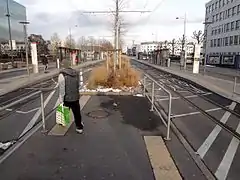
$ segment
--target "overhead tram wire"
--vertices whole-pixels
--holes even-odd
[[[134,26],[142,22],[146,22],[141,25],[143,25],[147,22],[148,22],[149,19],[154,12],[162,5],[165,0],[161,0],[161,2],[160,2],[156,5],[152,11],[151,10],[149,15],[148,13],[148,16],[144,18],[143,18],[136,22],[130,27],[127,28],[134,28]]]
[[[165,0],[161,0],[155,7],[147,17],[146,16],[145,22],[149,22],[148,21],[152,14],[154,14],[155,11],[162,5]]]

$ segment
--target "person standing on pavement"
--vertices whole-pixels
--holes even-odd
[[[76,127],[76,131],[79,133],[83,133],[83,126],[81,114],[80,110],[79,97],[80,99],[79,92],[79,83],[80,83],[79,79],[79,75],[77,71],[71,68],[71,64],[67,59],[63,60],[61,64],[63,68],[60,72],[58,79],[59,89],[59,101],[64,104],[64,106],[68,107],[72,110],[74,117]]]
[[[44,66],[44,71],[45,73],[48,68],[48,60],[47,55],[44,55],[43,60],[43,64],[45,67]]]

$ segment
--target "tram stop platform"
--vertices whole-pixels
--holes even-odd
[[[55,124],[55,115],[54,113],[48,118],[47,123],[48,133],[44,134],[39,130],[35,133],[20,147],[0,165],[0,179],[15,180],[120,180],[170,180],[191,179],[200,180],[205,179],[202,174],[181,144],[175,136],[171,134],[171,141],[164,141],[166,129],[158,116],[149,111],[150,105],[144,97],[128,96],[81,96],[80,103],[82,106],[82,115],[85,127],[84,134],[76,134],[74,123],[67,129],[60,131]]]
[[[171,63],[173,64],[169,67],[164,67],[159,65],[153,64],[147,61],[143,60],[137,60],[136,58],[132,58],[132,61],[133,60],[168,73],[172,74],[185,80],[186,81],[190,81],[191,83],[199,85],[221,96],[236,102],[240,103],[240,81],[239,70],[230,69],[217,67],[207,67],[206,69],[206,73],[207,74],[203,75],[203,67],[200,67],[199,72],[198,74],[193,74],[192,70],[192,66],[191,66],[185,70],[181,70],[179,65],[177,64]],[[236,77],[236,81],[235,83],[235,79]]]

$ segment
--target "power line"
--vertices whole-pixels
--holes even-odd
[[[84,11],[81,13],[94,14],[103,14],[116,13],[116,11]],[[120,12],[125,13],[143,13],[150,12],[152,11],[146,10],[132,10],[120,11],[120,10],[117,12],[122,13]]]

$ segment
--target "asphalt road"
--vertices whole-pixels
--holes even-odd
[[[90,99],[82,112],[85,125],[85,133],[80,135],[75,132],[75,126],[71,126],[66,136],[59,137],[51,136],[45,136],[37,132],[18,150],[2,164],[0,164],[0,172],[3,179],[13,180],[22,179],[48,179],[57,180],[61,179],[82,180],[86,179],[93,180],[103,179],[108,180],[112,179],[119,180],[155,180],[148,156],[144,141],[139,132],[135,127],[126,124],[133,122],[131,117],[124,118],[125,122],[121,122],[122,118],[119,112],[123,113],[122,109],[118,110],[112,109],[113,99],[105,96],[103,97],[97,96]],[[107,108],[110,113],[106,118],[96,119],[90,117],[86,114],[101,108]],[[127,98],[120,98],[128,103],[128,107],[138,99],[135,97]],[[136,101],[142,105],[141,109],[145,112],[144,110],[148,105],[144,99]],[[8,169],[14,165],[18,167],[9,172]],[[140,118],[147,124],[150,122],[146,119]],[[143,117],[148,117],[149,113],[146,114],[142,113]],[[54,114],[50,119],[54,122]],[[20,165],[24,160],[24,166]]]
[[[27,132],[38,123],[41,119],[40,98],[40,94],[38,94],[16,105],[5,110],[0,112],[0,142],[10,142],[18,139]],[[42,82],[34,85],[29,88],[22,89],[12,92],[0,97],[0,103],[1,101],[0,107],[4,107],[4,106],[17,101],[20,99],[30,95],[37,92],[41,88],[48,88],[53,89],[56,85],[57,77],[44,82]],[[58,90],[44,91],[45,116],[48,116],[51,112],[55,110],[54,108],[57,104],[58,94]],[[89,75],[91,68],[88,68],[86,73],[83,74],[83,79],[85,82]],[[4,152],[0,148],[0,154]]]
[[[20,68],[22,69],[13,69],[13,71],[7,72],[0,72],[0,80],[9,78],[13,78],[14,77],[27,75],[27,70],[25,69]],[[48,70],[51,70],[56,68],[57,67],[53,64],[50,64]],[[42,66],[39,67],[39,72],[43,72],[44,71],[44,67]],[[32,71],[31,69],[30,72]]]
[[[238,113],[240,112],[240,106],[236,103],[215,94],[202,87],[193,85],[171,76],[165,73],[141,64],[134,61],[133,64],[138,68],[150,75],[158,82],[168,88],[173,95],[172,106],[172,121],[181,133],[190,144],[195,152],[207,166],[215,177],[222,180],[238,180],[240,175],[239,168],[240,156],[239,139],[235,138],[228,132],[204,115],[197,109],[186,101],[179,97],[179,93],[206,112],[228,126],[228,128],[232,128],[236,133],[240,134],[240,126],[239,117],[232,114],[202,98],[200,95],[214,101],[223,106],[228,107]],[[155,94],[157,101],[156,105],[159,109],[163,109],[166,113],[168,110],[168,98],[164,92],[155,86]],[[150,84],[147,89],[151,92],[152,91]],[[186,89],[191,88],[191,91]]]

